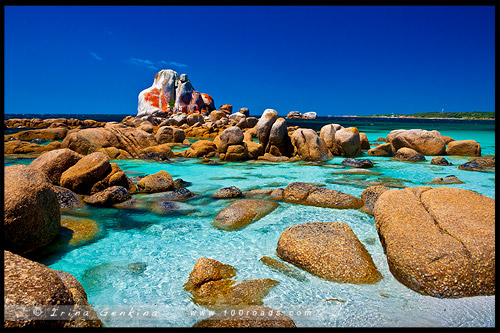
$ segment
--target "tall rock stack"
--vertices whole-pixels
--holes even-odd
[[[196,113],[206,113],[215,110],[213,98],[209,95],[195,91],[187,75],[183,74],[180,75],[175,71],[168,69],[163,69],[157,73],[152,86],[140,92],[138,98],[138,116],[140,117],[158,112],[162,112],[170,114],[180,112],[187,114]]]

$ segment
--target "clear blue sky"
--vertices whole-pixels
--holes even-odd
[[[494,6],[368,6],[185,6],[142,7],[128,6],[5,6],[5,44],[4,51],[5,113],[47,113],[76,114],[115,113],[136,115],[137,111],[137,97],[140,91],[150,86],[157,71],[165,67],[188,75],[195,89],[213,96],[216,107],[230,103],[235,111],[242,107],[249,107],[251,115],[259,115],[267,108],[275,108],[282,116],[293,110],[303,112],[314,111],[321,115],[360,115],[441,111],[494,111],[495,65]]]

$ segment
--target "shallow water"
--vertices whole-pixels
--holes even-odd
[[[345,158],[337,157],[321,165],[309,165],[302,162],[289,163],[251,162],[216,165],[199,164],[197,159],[175,159],[172,163],[150,162],[139,160],[114,160],[130,177],[156,173],[161,170],[167,170],[174,179],[180,178],[193,184],[187,188],[199,196],[183,202],[185,211],[170,215],[159,215],[151,212],[87,207],[69,213],[96,220],[101,228],[100,237],[85,246],[52,248],[39,253],[36,259],[52,268],[70,272],[83,284],[89,300],[106,326],[127,326],[174,327],[189,326],[213,313],[193,303],[188,292],[182,288],[198,257],[209,257],[238,268],[236,280],[271,278],[280,282],[263,300],[265,305],[283,312],[293,319],[297,326],[324,327],[446,326],[495,326],[495,296],[486,296],[455,299],[439,299],[418,294],[398,282],[391,274],[376,231],[373,217],[353,209],[344,210],[280,203],[278,208],[263,218],[238,231],[222,231],[211,226],[214,216],[233,200],[214,200],[207,197],[220,188],[234,185],[242,190],[283,187],[294,181],[315,183],[359,197],[366,186],[361,181],[389,181],[406,186],[420,186],[436,177],[455,175],[465,183],[447,186],[472,190],[495,199],[495,174],[459,170],[458,166],[468,160],[460,157],[446,157],[453,166],[431,166],[429,156],[426,162],[413,163],[394,161],[388,158],[371,157],[363,155],[376,164],[369,170],[378,171],[381,175],[347,175],[334,173],[345,168],[339,164]],[[272,270],[258,260],[263,256],[277,258],[275,250],[282,231],[292,225],[315,221],[336,221],[348,224],[369,252],[384,279],[373,285],[343,284],[327,281],[303,271],[306,281],[300,281]],[[494,131],[469,131],[441,128],[439,132],[457,139],[474,139],[481,143],[483,155],[494,154]],[[359,126],[360,131],[366,131],[370,142],[387,135],[391,129],[366,130]],[[15,159],[6,158],[5,165],[20,163]],[[19,161],[23,164],[29,164],[31,159],[27,158]],[[125,315],[110,315],[113,310]],[[346,302],[326,301],[329,299],[339,299]],[[158,316],[151,315],[154,310],[158,311]]]

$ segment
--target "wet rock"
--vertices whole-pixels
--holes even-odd
[[[64,139],[68,131],[68,129],[64,127],[59,127],[55,128],[48,128],[42,129],[21,131],[10,135],[6,135],[4,139],[8,140],[12,138],[18,140],[24,141],[28,141],[37,140],[41,142],[51,141],[62,140]]]
[[[83,289],[80,284],[73,281],[70,285],[66,277],[63,281],[57,272],[45,266],[12,253],[8,251],[4,251],[4,304],[5,308],[4,319],[4,327],[34,327],[41,328],[45,327],[49,328],[76,327],[101,327],[102,323],[86,300],[85,295],[77,291]],[[45,309],[60,306],[67,306],[72,309],[71,313],[76,313],[80,305],[89,312],[89,316],[74,317],[70,317],[66,320],[37,320],[36,316],[29,317],[25,319],[18,320],[14,311],[15,308],[20,306],[33,307],[38,306]],[[67,286],[64,281],[69,284]],[[10,309],[12,305],[14,309]]]
[[[60,181],[61,186],[68,188],[77,193],[84,194],[88,194],[95,183],[102,179],[110,167],[109,157],[103,153],[95,152],[82,158],[74,165],[67,169],[61,174]]]
[[[263,306],[249,306],[235,312],[235,316],[230,313],[220,313],[199,321],[194,324],[193,327],[210,327],[217,328],[221,327],[242,328],[263,328],[286,327],[292,328],[296,327],[292,319],[291,319],[282,313],[274,309]]]
[[[171,176],[167,171],[161,170],[155,174],[146,176],[137,182],[138,189],[142,192],[159,192],[170,191],[174,189],[174,184],[173,180]]]
[[[440,133],[436,130],[430,131],[419,129],[413,129],[411,130],[395,130],[390,132],[387,137],[387,142],[390,142],[396,152],[403,147],[410,148],[425,156],[445,155],[446,147],[445,141]]]
[[[359,209],[362,211],[368,214],[373,216],[374,215],[373,210],[376,202],[382,193],[383,193],[389,190],[389,188],[385,186],[379,185],[374,185],[376,186],[371,186],[364,190],[361,195],[361,200],[362,198],[364,205]]]
[[[176,189],[186,187],[192,185],[192,183],[190,182],[184,181],[183,179],[179,178],[175,180],[174,181],[174,186]]]
[[[170,192],[167,192],[163,197],[164,200],[169,201],[181,201],[186,200],[196,195],[188,189],[184,188],[178,188]]]
[[[50,243],[59,235],[60,223],[60,209],[58,199],[52,185],[44,174],[37,170],[25,165],[12,165],[4,168],[4,248],[15,253],[22,254],[27,253]]]
[[[121,186],[114,186],[106,188],[102,191],[96,193],[83,199],[87,203],[93,205],[103,206],[107,206],[109,207],[113,205],[130,199],[130,194],[127,189]]]
[[[75,209],[83,207],[85,204],[79,195],[68,189],[63,187],[58,186],[54,186],[53,189],[57,196],[61,211]]]
[[[260,156],[259,155],[257,159],[259,160],[273,162],[286,162],[290,161],[290,158],[285,156],[276,156],[269,153],[265,153],[264,155]]]
[[[187,215],[193,213],[195,210],[193,206],[184,203],[172,201],[161,201],[151,204],[151,211],[157,214],[162,215],[178,214]]]
[[[463,183],[462,181],[455,176],[453,175],[448,175],[450,176],[442,177],[437,177],[432,180],[429,184],[459,184]]]
[[[361,199],[342,192],[313,185],[308,183],[296,182],[289,184],[284,190],[283,200],[292,203],[342,209],[359,208],[363,205],[363,201]]]
[[[372,161],[371,161],[367,159],[363,159],[345,158],[341,163],[342,165],[349,166],[357,168],[369,168],[374,166]]]
[[[273,200],[277,200],[279,201],[283,200],[284,196],[284,189],[280,188],[276,188],[278,189],[275,189],[269,194],[268,199]]]
[[[463,164],[458,166],[458,167],[460,170],[469,171],[479,171],[481,172],[486,171],[482,166],[477,163],[473,161],[469,162],[467,162]]]
[[[430,163],[434,165],[452,165],[452,163],[451,163],[443,157],[439,156],[437,156],[432,158]]]
[[[249,305],[263,305],[262,299],[269,293],[270,289],[280,283],[271,279],[258,279],[245,281],[238,283],[228,279],[221,279],[223,280],[211,281],[203,284],[198,288],[193,291],[193,301],[195,303],[214,310],[248,306]]]
[[[31,167],[40,171],[47,176],[51,183],[55,185],[59,185],[60,178],[62,173],[69,168],[78,162],[83,156],[67,148],[63,148],[50,151],[43,154],[38,157],[30,163],[30,167]]]
[[[481,157],[473,157],[468,160],[484,168],[494,168],[495,166],[495,157],[489,156],[485,156]]]
[[[300,281],[307,281],[307,278],[299,271],[294,267],[272,258],[267,256],[264,256],[258,260],[262,262],[262,263],[271,268],[282,273],[287,276],[296,279]]]
[[[389,143],[384,143],[368,150],[367,154],[371,156],[384,157],[391,157],[394,155],[394,151],[392,145]]]
[[[344,170],[340,170],[332,173],[334,174],[338,174],[357,175],[379,175],[382,173],[366,169],[358,168],[353,168],[351,169]]]
[[[147,209],[147,204],[139,199],[135,197],[131,197],[131,198],[125,201],[113,205],[114,208],[123,209],[134,209],[143,210]]]
[[[495,288],[495,200],[471,191],[446,187],[431,188],[426,187],[387,191],[380,196],[375,205],[374,214],[378,234],[387,256],[387,261],[391,272],[397,280],[411,289],[424,295],[446,298],[468,297],[482,295],[494,295]]]
[[[378,282],[382,277],[374,264],[370,255],[348,225],[341,222],[310,222],[289,227],[283,231],[279,239],[276,251],[279,257],[313,274],[328,280],[344,283],[369,284]]]
[[[184,284],[184,288],[189,291],[199,287],[203,284],[210,281],[215,281],[230,278],[235,276],[237,271],[233,266],[225,264],[213,259],[207,258],[202,257],[197,260],[194,266],[192,271],[189,276],[188,282]]]
[[[300,128],[295,131],[291,137],[292,143],[295,148],[296,153],[302,160],[313,161],[324,161],[329,160],[333,157],[331,153],[327,147],[323,139],[318,136],[315,131],[311,129],[306,129]]]
[[[232,187],[227,187],[219,189],[209,197],[216,199],[222,199],[233,198],[242,197],[243,195],[242,191],[238,188],[234,186],[230,186]]]
[[[458,140],[449,142],[446,148],[446,154],[450,156],[452,155],[459,156],[481,156],[481,148],[479,144],[474,140]]]
[[[405,147],[402,147],[396,151],[393,158],[396,160],[405,161],[415,162],[420,161],[424,161],[426,160],[424,156],[413,149]]]
[[[219,229],[231,231],[241,229],[265,216],[275,210],[280,205],[273,201],[258,199],[243,199],[233,203],[219,212],[212,223],[213,226]]]
[[[264,198],[269,196],[273,191],[273,189],[254,189],[256,190],[251,190],[244,193],[245,197],[250,198]]]

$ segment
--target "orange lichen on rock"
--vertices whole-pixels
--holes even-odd
[[[159,107],[159,103],[160,93],[158,89],[157,88],[153,88],[148,92],[144,93],[144,100],[148,102],[152,105],[156,107]],[[167,105],[168,107],[168,102]]]

